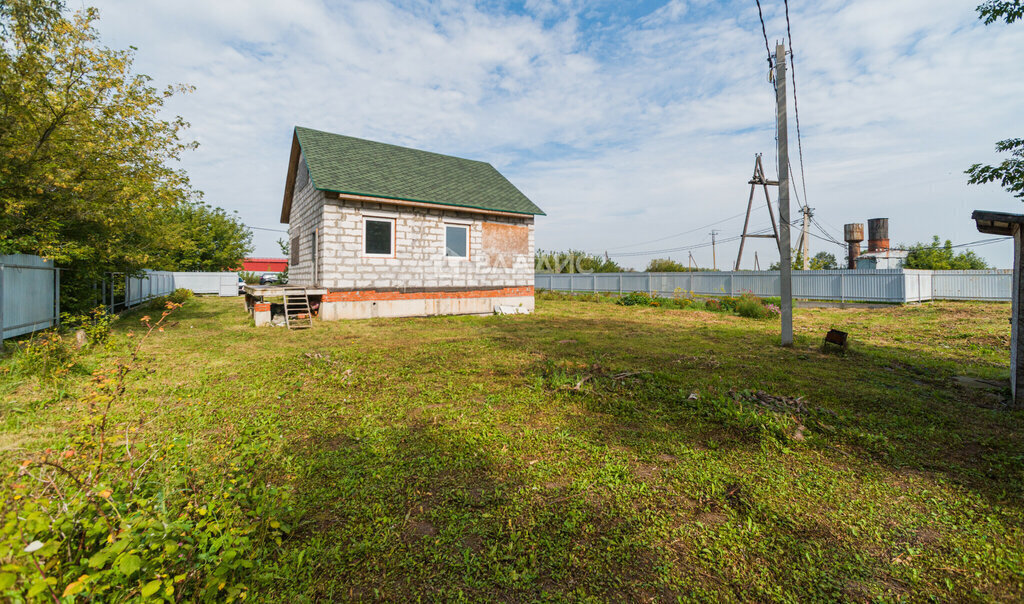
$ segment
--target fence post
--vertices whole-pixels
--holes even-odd
[[[652,275],[648,271],[647,276],[647,290],[648,294],[652,294]]]
[[[728,274],[729,292],[729,296],[732,297],[733,295],[733,275],[731,272]]]
[[[618,292],[620,296],[621,296],[623,292],[622,287],[622,273],[618,273]]]
[[[841,271],[840,276],[840,299],[841,303],[845,303],[845,286],[844,282],[845,278],[845,273]]]
[[[54,301],[55,325],[60,326],[60,269],[54,265]]]
[[[575,273],[569,273],[570,281],[570,293],[574,293],[574,289]]]
[[[2,342],[4,338],[4,318],[3,314],[4,300],[4,265],[0,262],[0,342]]]

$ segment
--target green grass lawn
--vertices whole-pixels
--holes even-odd
[[[135,422],[147,443],[184,442],[190,464],[215,469],[240,442],[259,442],[261,454],[253,472],[291,493],[291,529],[279,546],[261,555],[249,579],[250,599],[272,601],[591,601],[1021,600],[1024,592],[1024,412],[1007,410],[1008,389],[968,389],[953,377],[1008,379],[1009,304],[937,303],[867,310],[797,309],[795,347],[778,347],[778,323],[700,311],[623,307],[608,303],[539,299],[534,316],[416,318],[322,323],[307,331],[252,327],[239,299],[198,298],[171,316],[172,325],[149,341],[141,359],[148,373],[136,373],[112,421]],[[0,375],[3,461],[13,470],[26,451],[63,446],[76,428],[88,372],[120,353],[139,312],[118,320],[110,348],[83,354],[71,376],[55,382],[10,371]],[[850,332],[851,344],[845,355],[821,351],[821,339],[830,326]]]

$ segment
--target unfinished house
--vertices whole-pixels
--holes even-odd
[[[289,287],[304,287],[320,296],[313,304],[322,320],[506,312],[532,312],[534,305],[534,217],[544,213],[490,164],[305,128],[295,127],[281,215],[282,224],[287,222],[290,242]]]

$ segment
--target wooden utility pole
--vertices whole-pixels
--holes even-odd
[[[717,270],[716,253],[716,236],[719,231],[713,229],[710,233],[712,239],[713,259],[713,270]]]
[[[689,254],[688,262],[688,266],[696,270],[697,266],[697,265],[694,259],[691,251]]]
[[[754,270],[759,271],[760,269],[758,257],[757,253],[755,250],[754,257]]]
[[[772,209],[768,186],[778,185],[778,181],[771,181],[765,177],[760,154],[756,154],[753,175],[748,182],[751,186],[743,229],[741,236],[735,270],[740,270],[745,241],[749,238],[766,238],[775,239],[778,246],[778,229],[776,225],[774,213]],[[758,186],[763,187],[764,193],[773,231],[772,235],[748,234],[748,230],[755,192]]]
[[[788,156],[788,132],[786,94],[786,56],[784,44],[777,43],[775,57],[775,80],[777,104],[778,170],[779,192],[780,237],[779,241],[780,253],[781,332],[781,346],[792,346],[793,342],[792,311],[792,276],[790,234],[790,224]]]

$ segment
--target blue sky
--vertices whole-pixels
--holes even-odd
[[[488,2],[199,0],[97,0],[105,43],[115,47],[137,46],[137,68],[160,84],[189,83],[197,91],[171,100],[166,110],[184,116],[201,147],[182,161],[208,202],[237,211],[249,226],[283,230],[279,217],[292,126],[300,125],[491,162],[548,213],[537,221],[538,247],[616,253],[703,245],[692,252],[701,265],[711,265],[710,222],[724,240],[740,233],[754,154],[763,152],[769,174],[774,176],[774,96],[767,78],[766,54],[755,2],[526,0],[521,2]],[[938,0],[793,1],[790,6],[808,197],[822,226],[840,240],[842,224],[886,216],[894,243],[929,239],[933,233],[960,243],[981,239],[969,217],[974,208],[1024,212],[1024,207],[996,186],[967,187],[962,171],[972,163],[996,161],[994,141],[1024,134],[1024,24],[982,26],[969,2]],[[763,1],[769,41],[785,38],[782,2]],[[1010,262],[1009,242],[977,248],[991,262],[1004,268]],[[746,269],[756,250],[764,265],[778,257],[769,241],[756,241],[744,252]],[[275,231],[256,230],[257,255],[278,255]],[[725,242],[716,249],[720,269],[735,260],[737,242]],[[843,252],[839,246],[814,238],[811,251]],[[627,266],[643,267],[651,256],[620,257]],[[756,229],[768,224],[763,205],[750,221]],[[791,164],[798,162],[791,104]],[[671,254],[685,262],[686,250]]]

